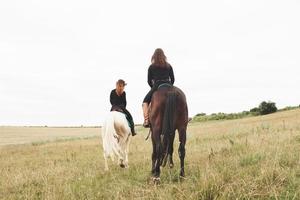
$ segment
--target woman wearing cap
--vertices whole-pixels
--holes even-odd
[[[157,89],[159,85],[163,84],[164,83],[169,83],[173,85],[175,80],[173,71],[172,67],[167,61],[167,59],[162,49],[161,48],[157,48],[154,53],[151,59],[151,64],[148,69],[148,83],[151,88],[151,89],[147,94],[144,99],[142,104],[144,116],[144,121],[143,126],[145,127],[149,127],[148,107],[151,101],[152,95]]]
[[[125,85],[127,85],[124,80],[120,79],[116,82],[116,89],[113,89],[110,94],[110,102],[112,106],[111,109],[111,111],[118,111],[122,112],[126,115],[126,119],[128,120],[131,130],[132,134],[132,136],[136,135],[136,132],[135,132],[133,119],[130,113],[126,108],[127,103],[126,98],[126,94],[124,90]]]

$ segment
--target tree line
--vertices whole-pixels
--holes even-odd
[[[224,120],[237,119],[241,118],[254,116],[263,115],[274,113],[278,111],[282,111],[294,109],[299,108],[300,106],[288,106],[282,109],[277,109],[276,104],[275,102],[267,101],[269,102],[264,101],[260,103],[258,107],[255,107],[249,110],[250,111],[245,111],[237,113],[223,113],[221,112],[217,113],[213,113],[209,115],[206,115],[206,113],[199,113],[193,117],[193,121],[200,121],[219,120]]]

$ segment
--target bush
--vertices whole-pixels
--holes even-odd
[[[206,115],[206,113],[199,113],[193,117],[193,121],[201,121],[220,120],[227,120],[238,119],[246,117],[262,115],[273,113],[277,111],[277,108],[274,102],[266,102],[264,101],[260,103],[259,107],[255,107],[251,109],[249,110],[251,111],[244,111],[237,113],[228,113],[230,114],[220,112],[218,113],[213,113],[209,115]],[[290,107],[288,107],[285,109],[290,109]]]
[[[269,102],[271,101],[267,102],[263,101],[259,106],[259,113],[262,115],[264,115],[276,112],[277,110],[277,108],[274,102]]]
[[[259,112],[259,108],[257,107],[255,107],[251,109],[250,110],[251,113],[255,113]]]
[[[209,115],[203,114],[200,113],[196,115],[193,119],[193,121],[202,121],[219,120],[226,120],[237,119],[250,116],[253,116],[253,113],[251,113],[248,111],[242,111],[244,112],[236,113],[230,113],[228,114],[220,112],[218,113],[213,113]]]
[[[197,114],[195,115],[197,116],[206,116],[206,113],[199,113]]]
[[[255,107],[251,109],[250,110],[251,115],[255,116],[260,115],[260,109],[257,107]]]

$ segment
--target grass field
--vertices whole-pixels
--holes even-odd
[[[129,157],[129,169],[119,168],[115,163],[109,162],[110,172],[104,172],[104,166],[99,128],[78,128],[68,129],[0,127],[0,199],[300,199],[300,109],[296,109],[264,116],[254,117],[237,120],[219,121],[211,121],[200,123],[191,123],[188,128],[186,151],[186,180],[179,180],[178,138],[176,136],[174,158],[175,166],[172,170],[166,167],[162,169],[160,185],[153,185],[149,178],[151,165],[151,140],[144,141],[148,131],[137,126],[138,135],[132,138]],[[27,143],[16,145],[3,145],[13,143]]]
[[[102,134],[100,128],[80,127],[41,127],[20,127],[0,126],[0,145],[25,144],[29,143],[34,144],[38,144],[45,143],[53,141],[70,140],[81,139],[85,138],[98,137]]]

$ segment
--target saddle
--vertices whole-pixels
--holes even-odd
[[[111,111],[116,111],[124,114],[126,119],[129,126],[130,128],[131,126],[131,122],[127,114],[126,115],[126,111],[125,113],[124,110],[118,106],[113,106],[111,109]]]
[[[125,114],[123,110],[124,109],[122,109],[118,106],[113,106],[111,109],[111,111],[115,111],[120,112],[124,114]]]
[[[163,83],[159,85],[157,89],[160,90],[158,89],[165,88],[169,88],[174,86],[170,83]]]
[[[159,90],[163,88],[170,88],[174,86],[170,83],[161,83],[157,88],[157,90]],[[148,111],[149,115],[151,114],[151,102],[150,100]],[[149,120],[149,122],[150,127],[151,125]]]

